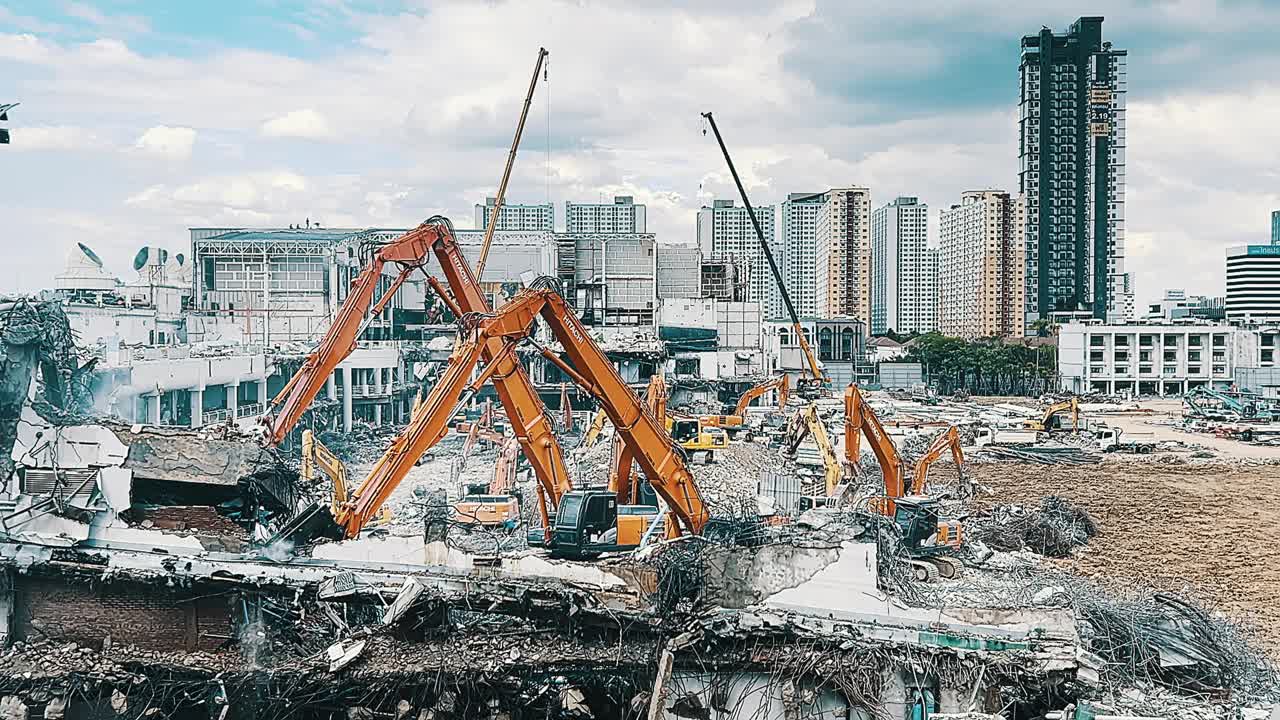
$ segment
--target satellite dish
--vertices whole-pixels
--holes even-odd
[[[90,248],[80,241],[76,244],[86,257],[99,267],[103,267],[103,262],[99,256]]]
[[[137,253],[133,261],[133,268],[139,271],[146,265],[149,254],[149,248],[144,246]]]

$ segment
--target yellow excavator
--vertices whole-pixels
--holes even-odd
[[[783,449],[784,455],[793,460],[799,447],[806,437],[812,437],[822,458],[824,470],[824,493],[820,495],[805,495],[800,498],[800,510],[804,511],[816,507],[834,507],[839,497],[838,487],[843,478],[844,471],[826,428],[813,402],[804,407],[791,417]]]
[[[1044,412],[1043,416],[1039,420],[1034,419],[1025,421],[1023,425],[1023,429],[1045,432],[1063,431],[1078,432],[1081,428],[1080,424],[1079,401],[1077,397],[1072,398],[1050,405]],[[1065,412],[1070,412],[1070,427],[1066,426],[1062,421],[1055,422],[1056,417]]]
[[[350,492],[347,473],[344,463],[316,437],[312,430],[306,429],[302,431],[301,460],[301,478],[306,485],[313,486],[320,480],[320,475],[326,477],[332,485],[332,494],[330,504],[331,511],[335,512],[348,500]],[[384,507],[374,524],[382,524],[390,521],[391,513],[389,508]]]

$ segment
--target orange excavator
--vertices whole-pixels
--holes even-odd
[[[436,257],[448,288],[433,277],[427,281],[456,317],[491,312],[488,300],[460,249],[448,219],[435,217],[380,248],[356,280],[336,317],[321,342],[273,402],[273,412],[269,420],[268,443],[279,444],[289,434],[336,367],[353,351],[363,328],[362,318],[372,305],[371,317],[379,313],[413,271],[424,268],[431,253]],[[503,338],[494,336],[478,348],[507,417],[539,483],[539,512],[545,523],[552,516],[562,496],[571,488],[563,453],[547,413],[528,374]],[[372,303],[378,281],[389,262],[402,268],[389,290],[376,304]],[[283,532],[299,532],[310,521],[300,516]]]
[[[567,363],[554,351],[538,345],[543,356],[598,401],[650,483],[669,509],[667,536],[701,532],[709,521],[709,513],[683,460],[683,454],[668,436],[659,420],[639,400],[554,287],[555,279],[539,279],[493,314],[473,313],[460,317],[460,338],[439,381],[362,483],[332,519],[346,538],[355,537],[378,511],[421,455],[447,434],[449,422],[459,401],[499,375],[514,360],[517,341],[532,341],[532,325],[541,316],[569,359]],[[635,546],[617,542],[619,508],[616,493],[601,490],[577,489],[562,494],[546,543],[554,555],[585,557]],[[472,374],[489,352],[492,358],[473,381]]]
[[[790,391],[790,381],[788,375],[784,374],[767,379],[748,389],[739,399],[731,415],[710,415],[700,417],[704,424],[731,429],[745,425],[747,410],[751,402],[772,390],[777,390],[779,412],[784,409],[789,399]]]
[[[608,488],[616,494],[619,503],[625,505],[640,505],[643,483],[637,483],[634,474],[634,455],[618,435],[614,435],[613,461]],[[645,397],[646,405],[655,418],[665,418],[668,393],[662,373],[656,373],[650,377]]]
[[[885,495],[870,499],[869,509],[893,520],[918,579],[928,581],[939,577],[952,578],[960,573],[962,566],[953,556],[961,547],[963,530],[959,520],[941,518],[939,500],[914,493],[923,488],[929,467],[951,442],[935,442],[916,465],[917,480],[912,483],[912,495],[905,495],[906,465],[880,421],[855,384],[850,384],[845,390],[845,450],[847,467],[856,467],[860,451],[860,435],[866,438],[878,462],[884,478]],[[952,445],[958,462],[962,461],[956,434],[956,444]],[[950,431],[941,437],[952,437]]]

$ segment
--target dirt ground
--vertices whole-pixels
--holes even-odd
[[[1280,467],[1236,465],[1175,465],[1110,458],[1100,466],[1055,466],[984,463],[972,463],[966,468],[971,476],[994,492],[980,504],[1007,503],[1037,504],[1044,495],[1060,495],[1086,508],[1099,521],[1101,532],[1077,559],[1060,561],[1080,574],[1106,581],[1183,591],[1216,606],[1234,620],[1257,631],[1259,642],[1280,658],[1280,602],[1276,602],[1280,581],[1276,533],[1280,526]]]

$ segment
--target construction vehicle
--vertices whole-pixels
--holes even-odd
[[[1134,439],[1122,440],[1123,432],[1120,428],[1103,426],[1095,429],[1094,438],[1103,452],[1114,452],[1144,454],[1154,452],[1157,446],[1153,433],[1144,433],[1145,440],[1138,440]]]
[[[312,430],[306,428],[302,433],[302,452],[300,476],[306,486],[314,485],[317,481],[317,471],[326,475],[332,485],[331,502],[333,512],[347,500],[349,492],[347,474],[345,466],[337,456],[316,438]]]
[[[989,445],[1006,446],[1031,445],[1036,443],[1038,439],[1038,433],[1033,430],[1013,428],[995,428],[987,426],[975,427],[974,443],[975,447],[981,448]]]
[[[478,492],[469,490],[452,508],[452,522],[467,526],[501,527],[507,529],[515,529],[520,523],[520,507],[519,498],[514,492],[516,485],[516,472],[520,450],[519,441],[513,437],[505,439],[494,470],[493,479],[487,487],[480,488]]]
[[[1197,419],[1231,422],[1270,422],[1275,418],[1271,407],[1267,400],[1260,395],[1240,392],[1231,393],[1215,390],[1209,387],[1202,386],[1195,388],[1183,396],[1184,416]]]
[[[824,493],[820,495],[801,495],[798,508],[802,511],[818,507],[833,507],[837,504],[839,495],[838,488],[843,478],[843,469],[831,441],[825,425],[818,413],[816,405],[811,402],[805,407],[797,411],[789,424],[783,448],[783,454],[794,460],[800,445],[806,437],[811,437],[818,449],[824,468]]]
[[[448,219],[436,216],[380,248],[354,282],[347,297],[317,349],[308,356],[297,373],[273,401],[274,411],[269,419],[268,442],[278,445],[288,434],[340,362],[352,352],[363,329],[361,319],[370,308],[379,277],[387,263],[399,264],[401,271],[386,294],[372,307],[371,317],[381,311],[410,273],[425,268],[429,254],[434,254],[446,283],[428,277],[428,283],[457,318],[492,312],[488,300],[459,247]],[[508,420],[539,484],[538,512],[546,528],[562,495],[571,488],[564,457],[553,426],[528,374],[503,337],[492,336],[479,350]],[[309,535],[327,529],[324,518],[313,518],[320,510],[319,505],[300,515],[282,533]],[[420,415],[425,401],[415,403],[414,416]],[[368,518],[352,519],[352,527],[361,526]],[[437,388],[444,380],[443,373],[436,383]]]
[[[738,174],[719,130],[711,113],[707,112],[701,114],[708,122],[713,132],[754,227],[760,247],[768,263],[789,316],[795,336],[805,362],[803,370],[804,374],[797,382],[797,394],[808,399],[829,395],[830,380],[825,374],[805,335],[797,313],[777,263],[769,246],[765,239],[761,225]]]
[[[604,427],[608,420],[607,414],[602,410],[597,410],[587,431],[578,447],[584,449],[592,447],[598,439]]]
[[[964,487],[964,457],[958,430],[955,426],[949,426],[946,430],[938,435],[916,462],[912,474],[911,495],[916,496],[923,495],[926,490],[928,475],[933,464],[939,460],[949,449],[958,472],[960,486]]]
[[[1040,432],[1049,432],[1062,431],[1079,432],[1081,427],[1079,408],[1079,401],[1077,397],[1073,397],[1067,400],[1052,404],[1045,410],[1041,418],[1028,420],[1023,423],[1023,428]],[[1065,426],[1061,418],[1062,413],[1070,412],[1070,426]]]
[[[784,411],[789,399],[790,385],[789,376],[785,374],[769,378],[748,389],[740,398],[730,414],[699,416],[705,426],[725,428],[730,437],[736,437],[739,432],[747,426],[747,412],[751,402],[772,390],[778,390],[778,412]]]
[[[856,467],[860,451],[860,435],[866,438],[878,462],[884,478],[884,496],[872,498],[867,508],[892,520],[917,578],[922,581],[956,577],[963,567],[953,556],[962,546],[963,530],[960,520],[942,518],[939,499],[918,495],[906,496],[906,466],[880,421],[855,384],[850,384],[844,393],[846,462]],[[926,474],[931,460],[922,468]]]
[[[620,504],[624,506],[640,504],[643,483],[636,481],[634,470],[634,456],[619,436],[615,434],[612,456],[613,460],[608,487],[616,496]],[[668,394],[664,378],[660,372],[651,376],[645,395],[645,403],[654,418],[666,418]],[[648,504],[657,506],[651,488],[648,493]]]
[[[729,437],[724,429],[705,422],[703,417],[692,417],[667,415],[665,421],[666,430],[673,440],[686,451],[691,461],[702,460],[703,464],[713,463],[715,451],[729,447]]]
[[[664,535],[700,534],[710,517],[683,459],[684,451],[671,440],[660,423],[633,392],[560,295],[552,278],[540,278],[494,313],[461,316],[459,338],[438,383],[361,484],[331,518],[344,537],[356,537],[408,473],[417,459],[448,432],[448,423],[457,404],[510,366],[505,360],[514,359],[517,342],[530,340],[547,360],[598,401],[642,471],[668,509]],[[554,554],[586,557],[635,546],[618,540],[619,509],[616,494],[607,490],[568,490],[559,497],[555,519],[546,535],[546,544]],[[532,340],[532,326],[539,317],[547,324],[569,360]],[[492,358],[473,380],[472,374],[486,355]]]

